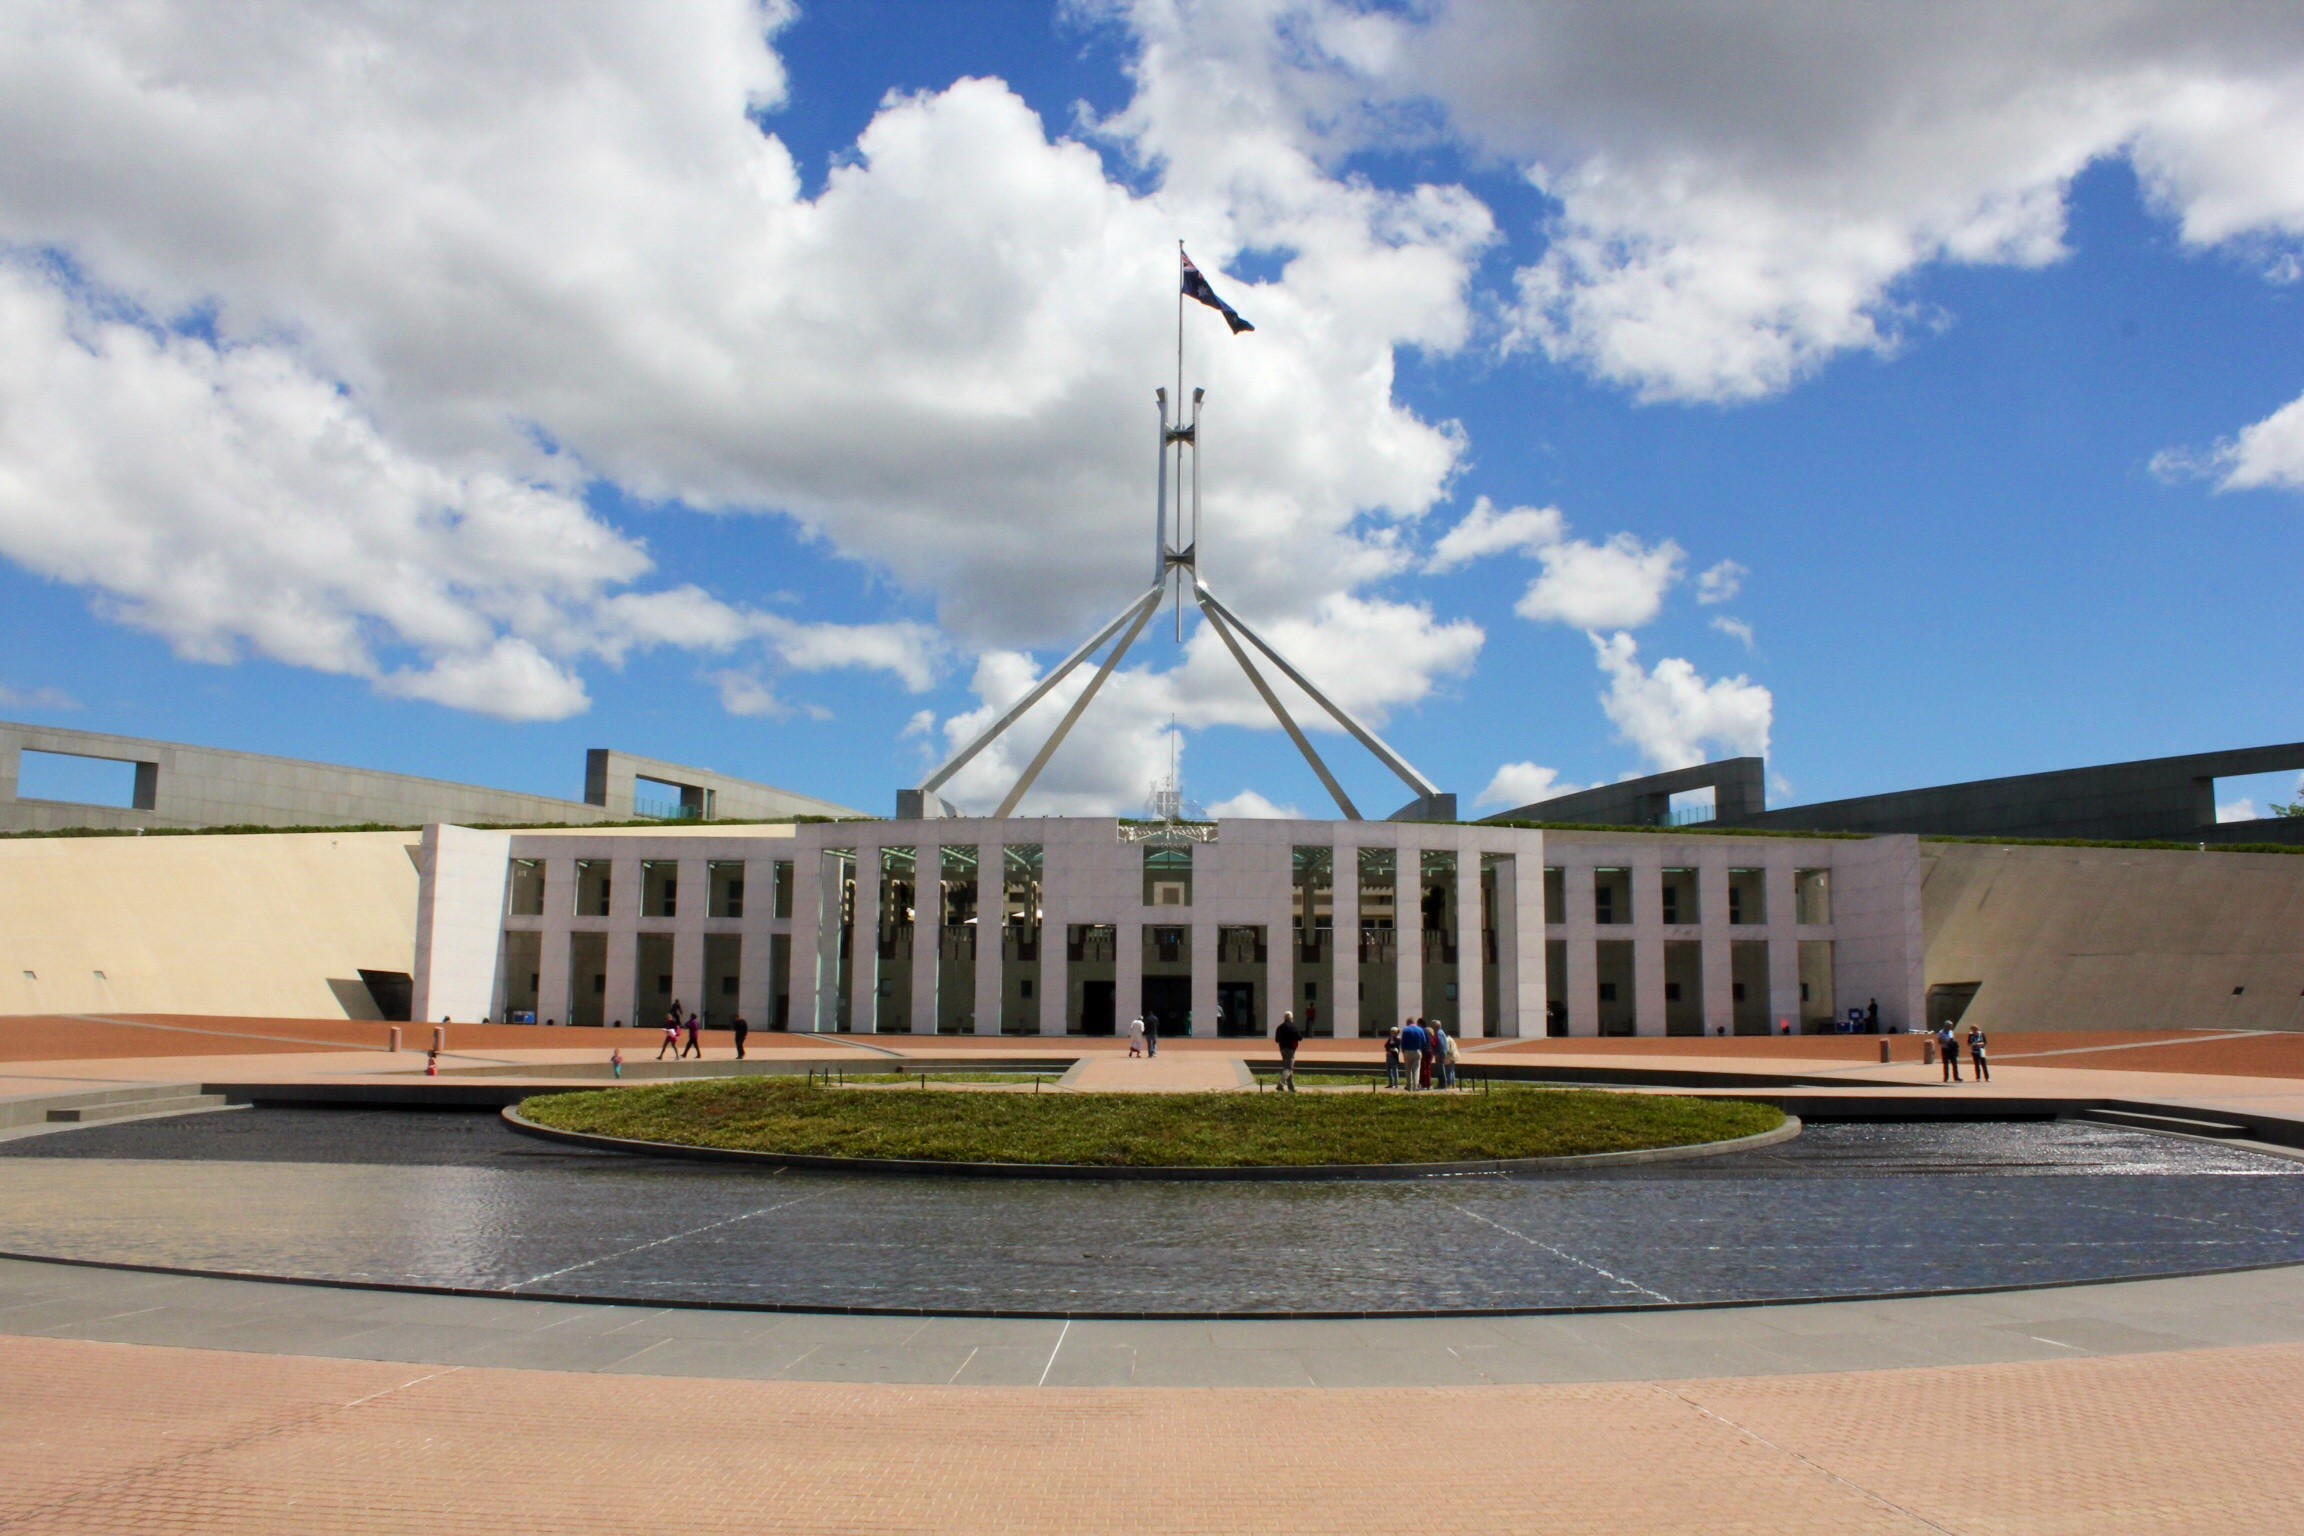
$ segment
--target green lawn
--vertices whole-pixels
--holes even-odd
[[[1281,1166],[1344,1163],[1412,1163],[1557,1156],[1695,1144],[1765,1132],[1783,1123],[1778,1109],[1744,1102],[1513,1087],[1466,1094],[1034,1094],[855,1092],[781,1078],[740,1078],[533,1097],[521,1107],[527,1117],[547,1126],[639,1140],[817,1156],[1115,1166]]]

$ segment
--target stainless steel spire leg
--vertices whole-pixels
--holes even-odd
[[[1131,603],[1040,682],[994,724],[981,733],[920,785],[920,793],[931,795],[995,739],[1001,735],[1142,609],[1148,601],[1156,605],[1165,587],[1164,579]]]
[[[1364,819],[1241,646],[1228,625],[1213,609],[1205,589],[1196,585],[1196,596],[1208,623],[1220,636],[1236,660],[1337,804],[1347,820],[1358,821]]]
[[[1409,786],[1422,799],[1436,799],[1441,791],[1339,706],[1334,703],[1250,627],[1203,587],[1199,598],[1204,607],[1229,622],[1303,692],[1328,712],[1339,724]]]
[[[1133,622],[994,813],[996,819],[1008,818],[1042,770],[1156,611],[1163,593],[1162,588],[1153,588],[1132,608]]]

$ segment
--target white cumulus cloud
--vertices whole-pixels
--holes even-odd
[[[1731,601],[1741,593],[1743,580],[1749,573],[1745,567],[1733,560],[1723,560],[1703,572],[1698,583],[1698,602],[1702,605],[1715,605]]]
[[[1741,676],[1707,680],[1687,660],[1667,657],[1648,670],[1639,661],[1636,642],[1628,633],[1592,636],[1598,664],[1609,683],[1602,707],[1623,740],[1641,752],[1658,770],[1688,767],[1706,761],[1711,747],[1726,755],[1767,755],[1774,701],[1768,689]]]
[[[1521,616],[1539,622],[1557,622],[1584,629],[1631,629],[1646,625],[1659,614],[1665,594],[1681,577],[1686,552],[1669,538],[1650,547],[1629,533],[1619,533],[1600,545],[1574,539],[1546,546],[1537,553],[1545,568],[1515,606]]]
[[[1423,568],[1427,574],[1441,574],[1499,553],[1516,552],[1533,555],[1564,540],[1568,524],[1557,507],[1497,509],[1488,497],[1480,496],[1469,513],[1437,541]]]
[[[1528,761],[1502,764],[1477,798],[1476,804],[1481,807],[1517,807],[1574,793],[1588,787],[1560,780],[1557,770]]]

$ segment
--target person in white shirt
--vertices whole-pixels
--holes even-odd
[[[1132,1020],[1128,1030],[1129,1042],[1128,1055],[1133,1058],[1142,1056],[1145,1039],[1145,1023],[1141,1016]]]

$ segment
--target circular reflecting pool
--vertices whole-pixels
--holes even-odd
[[[945,1180],[761,1171],[588,1152],[517,1137],[490,1115],[269,1109],[79,1131],[0,1145],[0,1248],[10,1252],[219,1271],[648,1301],[687,1300],[818,1309],[1137,1314],[1371,1314],[1693,1304],[2045,1284],[2304,1262],[2304,1166],[2271,1157],[2088,1124],[1822,1125],[1773,1150],[1615,1171],[1323,1185]]]

